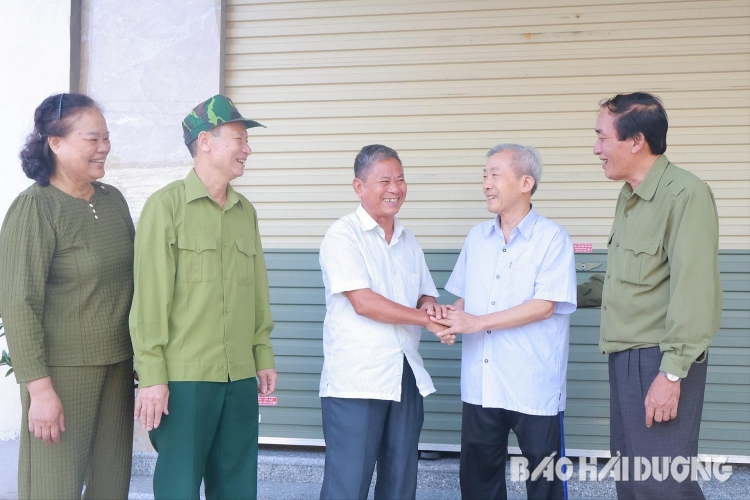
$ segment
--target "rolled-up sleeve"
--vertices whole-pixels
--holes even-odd
[[[48,377],[45,348],[45,334],[43,322],[46,283],[55,248],[55,233],[42,201],[30,195],[21,195],[12,204],[6,216],[0,236],[0,308],[16,379],[20,383]]]

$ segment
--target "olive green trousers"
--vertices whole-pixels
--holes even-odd
[[[168,415],[163,416],[159,427],[149,432],[149,437],[158,454],[153,483],[155,500],[199,500],[200,480],[204,480],[206,500],[254,500],[257,496],[258,416],[257,381],[255,377],[231,382],[169,382]]]
[[[83,498],[89,500],[127,499],[129,490],[132,458],[134,396],[132,359],[111,365],[74,367],[48,367],[53,386],[63,406],[65,429],[59,443],[48,445],[28,431],[28,412],[31,401],[26,384],[20,384],[22,415],[18,478],[19,500],[56,500],[81,499],[84,483],[86,487]]]

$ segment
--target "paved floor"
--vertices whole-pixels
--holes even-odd
[[[260,481],[258,485],[258,500],[319,500],[320,483],[289,482]],[[135,476],[131,482],[131,491],[128,500],[150,500],[154,499],[150,484],[152,476]],[[418,489],[417,500],[461,500],[460,492],[456,490],[428,489]],[[525,500],[525,495],[509,496],[509,500]],[[373,499],[373,492],[371,488],[369,499]]]
[[[317,500],[319,496],[323,454],[320,450],[276,447],[272,448],[264,447],[260,452],[258,495],[259,500]],[[457,477],[458,460],[454,454],[435,461],[420,461],[420,476],[417,500],[460,500]],[[701,483],[704,493],[709,500],[738,500],[750,497],[750,465],[735,465],[728,480],[721,482],[715,479]],[[18,440],[12,441],[0,441],[0,500],[17,500],[17,472]],[[610,477],[600,482],[581,482],[577,480],[578,471],[576,466],[573,478],[569,483],[569,499],[615,499],[614,484]],[[133,500],[153,500],[152,475],[133,475],[129,497]],[[509,482],[509,500],[526,499],[524,483],[520,482]]]

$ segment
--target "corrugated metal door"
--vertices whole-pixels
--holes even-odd
[[[480,186],[485,151],[501,141],[538,146],[545,160],[545,172],[534,202],[540,211],[565,226],[576,242],[592,242],[603,249],[621,184],[607,181],[592,150],[598,101],[619,92],[650,90],[662,97],[670,116],[669,157],[674,163],[697,174],[713,187],[721,218],[721,248],[750,249],[750,7],[747,0],[651,1],[636,5],[626,0],[508,0],[462,1],[410,0],[264,1],[227,0],[225,90],[245,112],[269,127],[250,132],[255,155],[248,163],[248,173],[236,183],[257,204],[265,245],[276,248],[317,248],[330,222],[352,211],[356,198],[351,188],[353,157],[364,144],[381,143],[394,147],[403,157],[410,189],[401,217],[428,249],[460,248],[469,227],[487,217]]]

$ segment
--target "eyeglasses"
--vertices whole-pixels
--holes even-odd
[[[57,115],[57,119],[60,120],[61,118],[61,114],[63,99],[64,93],[61,93],[60,95],[58,109]]]

